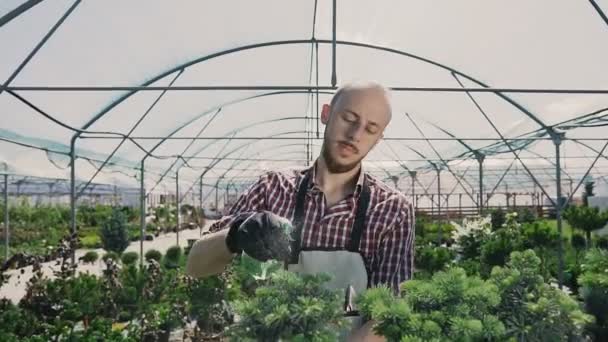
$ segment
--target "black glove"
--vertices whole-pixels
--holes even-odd
[[[260,261],[265,261],[272,259],[283,261],[287,260],[291,252],[289,231],[286,226],[288,223],[285,219],[268,211],[263,211],[254,214],[244,219],[237,219],[230,227],[226,240],[226,244],[232,253],[239,253],[244,252],[251,257]]]

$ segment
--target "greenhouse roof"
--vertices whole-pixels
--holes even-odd
[[[478,0],[463,2],[395,1],[260,1],[218,2],[188,1],[3,1],[0,5],[0,78],[4,84],[0,90],[0,159],[8,173],[55,178],[70,178],[71,142],[76,156],[75,178],[93,183],[110,182],[120,176],[122,183],[138,184],[143,164],[148,192],[163,183],[174,183],[178,171],[184,190],[191,189],[202,179],[227,183],[252,182],[264,170],[307,166],[318,156],[324,132],[318,113],[339,86],[354,80],[375,80],[392,89],[393,119],[382,142],[369,155],[365,165],[376,174],[407,189],[411,170],[426,177],[425,189],[438,169],[449,178],[441,181],[446,192],[459,187],[473,198],[478,184],[478,160],[484,159],[486,192],[500,184],[524,193],[535,183],[545,188],[547,195],[554,196],[556,155],[555,142],[559,143],[563,179],[576,185],[591,176],[601,192],[608,192],[607,178],[608,72],[604,69],[608,58],[608,0],[582,1],[525,1],[493,2]]]

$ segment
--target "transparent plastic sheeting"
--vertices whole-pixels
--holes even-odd
[[[139,186],[142,164],[146,191],[174,191],[178,172],[181,193],[198,193],[198,182],[205,183],[205,195],[213,197],[210,186],[244,188],[266,170],[308,166],[320,152],[324,128],[318,117],[321,106],[331,100],[333,74],[338,86],[357,79],[374,79],[389,87],[573,89],[608,89],[608,75],[602,69],[608,59],[608,26],[589,2],[583,1],[436,2],[420,1],[336,1],[335,17],[332,1],[203,2],[199,1],[42,1],[0,26],[0,81],[10,88],[0,92],[0,159],[14,174],[70,179],[70,141],[75,134],[76,177],[78,181]],[[608,122],[608,94],[396,91],[392,93],[393,121],[365,163],[366,169],[409,194],[437,192],[437,169],[441,170],[440,190],[444,194],[459,194],[473,203],[479,186],[477,152],[485,155],[484,191],[525,192],[539,184],[555,194],[555,147],[548,130],[566,133],[561,149],[564,189],[573,190],[582,179],[595,179],[598,192],[606,191],[607,150],[603,150]],[[9,13],[27,2],[11,0],[0,3],[0,19]],[[153,90],[104,90],[94,87],[136,87],[158,87]],[[223,90],[197,89],[164,91],[163,87],[219,87]],[[69,87],[63,90],[27,90],[23,87]],[[597,0],[598,7],[608,11],[608,0]],[[419,171],[413,189],[410,171]],[[302,87],[325,86],[319,92]]]

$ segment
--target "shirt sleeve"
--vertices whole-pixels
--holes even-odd
[[[399,215],[392,225],[387,228],[381,239],[375,258],[376,262],[370,273],[371,286],[385,285],[393,289],[396,294],[400,294],[400,286],[403,282],[412,278],[414,267],[415,214],[412,205],[406,202],[399,211]]]
[[[229,209],[229,214],[224,216],[209,227],[209,232],[216,232],[228,228],[234,222],[238,220],[242,220],[248,217],[252,214],[260,211],[267,210],[267,195],[272,175],[271,173],[267,173],[259,178],[258,181],[251,186],[239,197],[234,205]]]

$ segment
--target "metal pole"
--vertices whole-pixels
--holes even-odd
[[[555,147],[556,157],[556,193],[557,197],[556,202],[556,215],[558,232],[559,236],[558,255],[558,261],[559,265],[558,270],[558,283],[560,290],[563,285],[563,272],[564,268],[563,253],[563,238],[562,217],[561,212],[563,207],[561,201],[562,194],[561,183],[561,170],[560,147],[564,134],[554,132],[552,136]]]
[[[219,195],[218,191],[219,187],[219,178],[215,186],[215,202],[216,214],[219,214]]]
[[[441,219],[441,177],[440,179],[441,170],[439,169],[437,169],[437,191],[438,195],[437,210],[437,214],[440,221]]]
[[[176,245],[179,246],[179,241],[180,221],[180,203],[179,182],[179,168],[176,172]]]
[[[201,210],[201,214],[202,214],[203,202],[203,175],[201,174],[199,182],[199,206]]]
[[[462,218],[462,193],[460,193],[459,196],[459,213]]]
[[[411,178],[412,199],[412,205],[415,206],[416,199],[415,186],[415,181],[417,173],[417,171],[414,171],[412,170],[408,172]]]
[[[146,200],[146,193],[144,183],[144,168],[145,158],[141,160],[140,179],[140,239],[140,265],[143,270],[144,264],[144,254],[143,250],[145,230]]]
[[[484,205],[483,202],[484,185],[483,184],[483,164],[485,157],[485,155],[479,153],[476,155],[479,166],[479,201],[478,205],[479,215],[482,215]]]
[[[335,87],[337,83],[336,64],[336,37],[337,33],[336,31],[336,27],[337,9],[336,11],[337,4],[337,0],[333,0],[333,10],[332,31],[333,35],[332,44],[332,72],[331,79],[332,87]]]
[[[8,194],[8,174],[4,174],[4,217],[5,239],[5,250],[6,256],[5,260],[9,260],[9,217]]]
[[[71,229],[71,233],[75,235],[76,229],[76,197],[75,174],[75,164],[76,160],[75,155],[75,145],[77,136],[73,135],[71,139],[70,146],[70,182],[70,213],[71,219],[70,223]],[[75,264],[75,251],[73,251],[72,256],[72,264]]]

